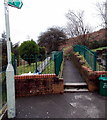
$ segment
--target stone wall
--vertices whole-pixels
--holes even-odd
[[[63,79],[56,78],[58,77],[54,74],[42,74],[40,75],[16,75],[15,78],[15,83],[16,93],[16,97],[27,96],[43,95],[44,94],[55,94],[62,93],[64,92],[64,88]]]
[[[107,71],[94,71],[89,68],[85,66],[84,65],[84,61],[81,60],[81,56],[75,55],[73,52],[72,55],[70,59],[72,59],[72,60],[76,66],[79,70],[81,75],[84,79],[86,82],[88,86],[89,91],[98,91],[99,89],[99,83],[100,83],[99,79],[98,79],[100,75],[105,74],[107,75]]]

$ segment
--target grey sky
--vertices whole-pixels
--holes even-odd
[[[11,40],[14,44],[15,43],[19,41],[22,42],[28,39],[29,37],[30,39],[32,38],[36,41],[41,32],[43,32],[47,30],[47,28],[54,26],[59,26],[61,27],[66,25],[67,21],[66,17],[65,16],[69,9],[72,10],[78,11],[80,10],[84,10],[85,12],[85,16],[86,22],[90,24],[95,30],[99,29],[100,28],[95,29],[101,22],[99,17],[97,15],[96,3],[99,2],[106,1],[104,0],[22,0],[24,5],[23,6],[20,10],[15,8],[9,7],[10,17],[10,28]],[[4,30],[5,32],[5,26],[4,7],[4,0],[2,0],[0,3],[0,35]]]

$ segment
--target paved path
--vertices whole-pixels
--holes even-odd
[[[77,83],[84,82],[84,78],[83,80],[78,70],[72,62],[73,61],[67,60],[65,60],[65,62],[63,74],[64,82],[67,83]]]
[[[97,93],[93,93],[87,92],[89,93],[68,93],[52,95],[46,95],[36,96],[26,97],[18,98],[17,97],[16,102],[17,118],[19,118],[18,120],[22,120],[21,118],[54,118],[54,119],[55,120],[55,118],[101,118],[105,118],[106,109],[105,105],[107,105],[107,104],[105,104],[107,97],[106,98],[102,96],[101,96]],[[5,120],[9,120],[7,119],[2,119]]]

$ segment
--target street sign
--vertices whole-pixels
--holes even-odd
[[[21,0],[8,0],[8,5],[16,8],[21,9],[23,5],[23,4]]]

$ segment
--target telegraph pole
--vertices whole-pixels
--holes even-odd
[[[8,4],[8,0],[4,0],[5,17],[6,34],[7,46],[8,63],[6,71],[6,79],[7,93],[7,106],[8,112],[7,110],[8,114],[8,118],[14,118],[16,116],[15,103],[15,84],[14,75],[14,71],[11,60],[11,48],[10,33],[9,18],[9,11]]]

